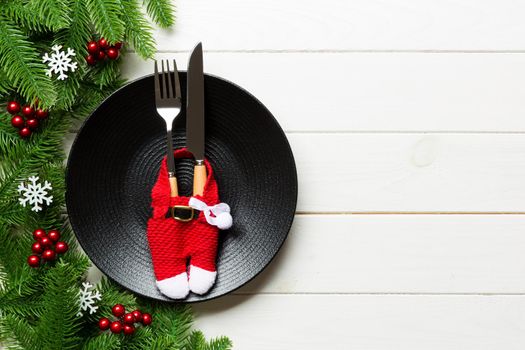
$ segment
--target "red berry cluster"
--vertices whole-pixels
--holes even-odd
[[[36,242],[32,246],[32,252],[35,254],[29,256],[27,261],[30,266],[35,268],[40,266],[40,258],[46,261],[52,261],[56,259],[56,254],[62,254],[66,253],[69,247],[66,242],[60,241],[60,234],[58,230],[50,230],[46,235],[46,231],[40,228],[33,231],[33,236]],[[41,253],[41,257],[37,255]]]
[[[112,309],[113,315],[118,318],[118,320],[112,321],[105,317],[99,320],[99,328],[104,331],[110,329],[112,333],[117,334],[122,332],[127,335],[132,335],[135,331],[135,323],[140,323],[144,326],[149,326],[152,322],[152,316],[148,313],[143,313],[138,310],[128,313],[126,313],[124,306],[120,304],[116,304]]]
[[[112,60],[116,60],[119,56],[120,50],[122,47],[122,43],[118,42],[111,46],[109,44],[105,38],[101,38],[97,41],[90,41],[87,45],[87,50],[89,54],[86,58],[86,62],[91,66],[95,65],[99,61],[103,61],[108,58]]]
[[[40,122],[45,119],[49,116],[49,112],[45,110],[39,109],[34,110],[31,106],[27,105],[22,107],[18,102],[14,101],[10,101],[7,105],[7,110],[12,116],[11,123],[13,127],[19,129],[19,135],[24,138],[29,137],[38,127]],[[19,115],[20,110],[22,115]]]

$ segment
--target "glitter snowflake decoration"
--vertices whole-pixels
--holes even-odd
[[[80,309],[77,314],[78,318],[79,317],[83,316],[83,311],[87,311],[89,308],[89,314],[94,314],[98,310],[98,306],[95,305],[97,300],[100,301],[101,299],[101,294],[97,291],[92,291],[93,286],[88,282],[82,282],[82,288],[80,288],[80,295],[79,299]]]
[[[72,57],[76,55],[75,51],[71,48],[67,48],[67,52],[61,51],[62,47],[61,45],[54,45],[52,48],[53,52],[50,57],[47,52],[43,57],[43,62],[48,64],[49,68],[46,73],[50,78],[54,72],[54,74],[59,74],[58,77],[59,80],[64,80],[68,77],[65,73],[69,71],[74,72],[77,68],[77,62],[72,62]]]
[[[24,182],[20,183],[18,187],[18,192],[23,195],[19,200],[20,204],[25,207],[28,203],[32,206],[31,210],[37,212],[41,211],[43,209],[41,205],[45,202],[49,206],[52,202],[53,196],[48,196],[48,190],[52,190],[51,184],[46,180],[43,185],[40,183],[38,183],[39,177],[37,176],[32,176],[27,179],[31,182],[25,186]]]

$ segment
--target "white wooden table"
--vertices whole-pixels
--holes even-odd
[[[230,335],[237,349],[462,349],[525,349],[525,2],[514,0],[395,0],[176,0],[177,24],[173,31],[156,31],[160,58],[175,57],[185,70],[188,53],[199,40],[205,48],[205,71],[232,80],[252,92],[271,110],[287,134],[297,160],[300,192],[296,219],[287,242],[272,265],[253,282],[229,296],[195,306],[197,325],[209,336]],[[125,65],[125,75],[132,79],[151,72],[151,63],[130,54]]]

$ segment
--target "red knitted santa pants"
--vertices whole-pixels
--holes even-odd
[[[170,197],[170,189],[167,171],[166,158],[162,162],[157,181],[154,186],[151,193],[152,201],[153,215],[147,222],[147,234],[157,285],[162,281],[186,273],[191,265],[188,277],[181,277],[180,282],[185,278],[192,280],[192,270],[215,273],[218,238],[218,228],[209,224],[206,220],[203,212],[199,213],[198,217],[188,222],[177,221],[171,217],[165,217],[171,206],[180,205],[187,206],[190,198],[181,196],[175,197]],[[214,178],[212,168],[206,160],[207,180],[203,195],[193,196],[211,206],[219,203],[217,183]],[[174,151],[175,159],[186,158],[192,158],[191,153],[184,149]],[[198,293],[204,290],[192,290]],[[172,296],[168,296],[176,298],[184,296]],[[189,284],[191,289],[191,280]]]

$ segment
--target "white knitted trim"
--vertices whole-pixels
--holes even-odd
[[[159,281],[156,282],[156,284],[161,293],[168,297],[172,299],[183,299],[188,295],[189,291],[188,277],[186,272],[177,275],[176,276]]]
[[[205,294],[213,285],[215,281],[217,273],[216,271],[212,272],[198,267],[196,266],[190,265],[189,287],[191,291],[197,294]]]

